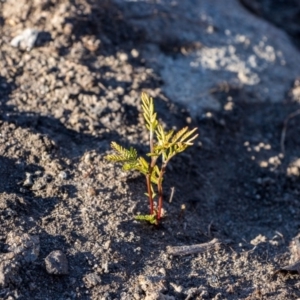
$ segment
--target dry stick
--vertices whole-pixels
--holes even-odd
[[[220,246],[222,243],[216,238],[215,238],[209,242],[200,244],[196,244],[188,246],[167,246],[167,253],[176,256],[183,255],[187,255],[197,253],[203,253],[210,250],[218,250]]]
[[[174,195],[175,189],[175,187],[171,187],[171,194],[169,199],[169,203],[171,203]]]
[[[300,109],[297,110],[289,115],[288,116],[285,120],[284,123],[284,125],[281,136],[281,143],[280,141],[281,148],[281,152],[284,156],[285,149],[285,145],[284,147],[286,133],[287,129],[288,121],[296,116],[300,114]]]

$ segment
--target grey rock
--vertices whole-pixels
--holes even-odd
[[[152,19],[147,16],[144,2],[130,5],[125,1],[116,0],[121,6],[124,12],[124,17],[129,20],[133,25],[145,30],[149,46],[142,54],[160,74],[164,83],[163,90],[170,99],[186,106],[193,116],[201,114],[204,110],[211,109],[218,110],[222,108],[218,96],[218,92],[227,92],[231,89],[237,89],[243,91],[245,102],[258,102],[267,101],[278,102],[283,101],[293,81],[299,74],[300,57],[297,50],[290,40],[286,33],[264,20],[259,19],[244,8],[238,0],[228,0],[224,6],[224,0],[210,1],[177,1],[174,6],[158,4],[155,8],[158,12],[163,9],[174,15],[181,16],[169,21],[165,26],[161,26],[163,20],[156,18]],[[161,48],[167,48],[167,51],[161,52]],[[160,1],[166,4],[168,1]]]
[[[45,261],[46,269],[49,274],[58,275],[64,275],[68,274],[68,262],[65,254],[60,250],[54,250],[56,251],[52,251],[45,259]]]

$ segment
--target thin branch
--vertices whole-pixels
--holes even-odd
[[[171,194],[169,199],[169,203],[171,203],[174,195],[175,189],[175,187],[171,187]]]
[[[209,242],[200,244],[196,244],[188,246],[167,246],[167,250],[166,248],[167,253],[176,256],[182,255],[186,255],[198,253],[203,253],[207,251],[214,250],[218,251],[222,243],[216,238],[215,238]]]

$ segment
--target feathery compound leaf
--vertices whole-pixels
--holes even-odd
[[[172,144],[169,142],[174,132],[173,130],[168,131],[170,132],[165,132],[160,124],[158,124],[156,131],[155,131],[158,142],[155,145],[153,151],[154,149],[154,152],[157,156],[163,153],[164,150],[169,148]],[[152,154],[154,153],[149,153],[148,156],[156,156]]]
[[[147,161],[142,157],[139,157],[137,162],[139,162],[136,165],[136,169],[140,171],[141,173],[145,175],[147,174],[149,169],[149,165]]]
[[[163,144],[163,143],[165,139],[165,133],[162,126],[159,124],[158,124],[155,132],[157,139],[159,143],[159,144]]]
[[[197,135],[199,134],[197,134],[192,137],[187,141],[184,141],[193,134],[197,129],[198,128],[194,128],[194,129],[189,131],[182,136],[180,140],[180,142],[182,142],[189,145],[193,145],[193,143],[190,143],[199,136]]]
[[[158,183],[160,171],[157,165],[156,164],[151,175],[151,182],[157,185]]]
[[[153,98],[149,97],[147,93],[143,92],[142,91],[141,100],[142,98],[142,103],[143,115],[146,122],[146,126],[149,131],[154,131],[156,128],[158,124],[157,118],[156,120],[157,115],[154,111],[154,109]]]
[[[137,169],[137,161],[132,161],[134,162],[125,162],[123,165],[122,170],[126,171],[135,170]]]
[[[137,151],[132,147],[131,147],[128,149],[125,148],[121,146],[115,142],[113,142],[112,141],[111,146],[117,153],[118,154],[107,155],[105,158],[105,159],[116,162],[125,162],[132,163],[136,161],[137,159]]]
[[[146,221],[150,223],[151,224],[157,224],[156,216],[154,215],[139,215],[135,216],[135,219],[139,221]]]
[[[169,142],[170,138],[173,136],[174,132],[174,130],[170,130],[166,135],[165,138],[166,142]]]
[[[174,135],[172,139],[172,143],[176,143],[186,132],[188,129],[188,127],[185,127],[179,131]]]

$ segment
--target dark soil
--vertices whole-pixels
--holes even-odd
[[[19,0],[16,7],[12,1],[0,2],[1,39],[0,44],[0,299],[237,299],[300,299],[299,274],[274,272],[294,261],[288,246],[299,231],[300,223],[299,181],[300,118],[295,116],[288,124],[284,142],[285,152],[283,156],[280,142],[285,118],[299,108],[289,95],[280,103],[246,101],[252,97],[241,89],[228,88],[215,94],[225,109],[218,112],[205,112],[197,118],[192,119],[184,108],[174,103],[161,92],[162,79],[139,54],[144,46],[143,31],[131,26],[122,16],[122,11],[109,1],[31,1]],[[145,179],[137,173],[125,173],[116,165],[108,163],[102,158],[110,151],[110,141],[116,141],[125,146],[134,145],[142,155],[148,151],[148,139],[141,112],[140,95],[142,90],[148,91],[154,98],[159,117],[166,127],[179,129],[186,125],[199,128],[199,137],[194,146],[174,159],[167,171],[164,184],[166,216],[158,227],[134,221],[136,213],[148,213],[148,203],[145,194]],[[9,41],[24,28],[34,27],[44,32],[51,32],[51,38],[40,39],[39,44],[29,52],[11,47]],[[222,246],[203,253],[177,257],[166,253],[167,246],[191,245],[208,242],[217,237]],[[60,250],[66,255],[69,267],[68,275],[52,275],[47,272],[45,258],[54,250]],[[172,202],[168,201],[172,186],[176,189]]]

